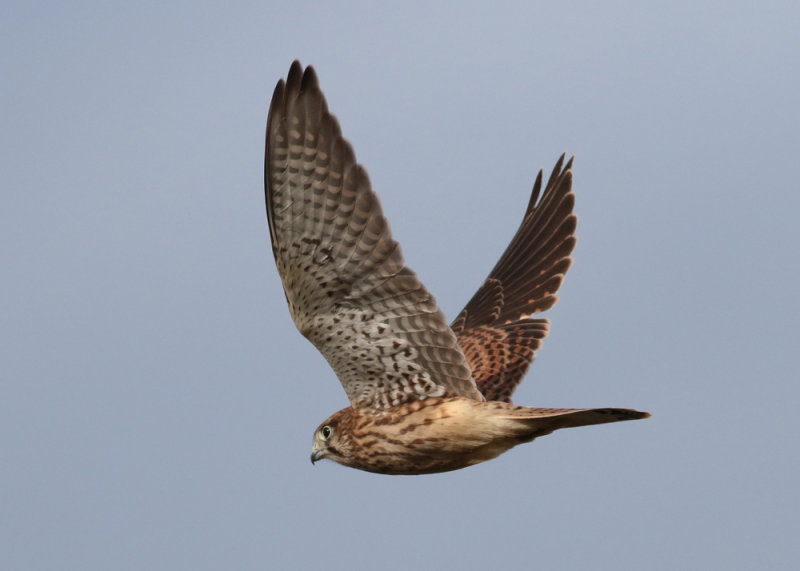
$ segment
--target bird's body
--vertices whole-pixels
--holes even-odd
[[[311,459],[329,458],[350,467],[385,474],[423,474],[452,471],[495,458],[518,444],[527,442],[561,428],[642,418],[642,413],[617,409],[570,409],[530,408],[497,401],[479,401],[463,397],[436,397],[404,403],[386,410],[371,408],[362,409],[351,407],[339,411],[322,424],[316,433]],[[324,438],[322,429],[328,427],[329,435]]]
[[[267,130],[265,165],[265,194],[272,247],[292,317],[301,333],[321,351],[339,378],[352,404],[332,416],[315,431],[312,461],[328,458],[350,467],[387,474],[421,474],[450,471],[491,459],[512,447],[561,428],[644,418],[649,414],[626,409],[552,409],[520,407],[510,403],[511,394],[525,374],[549,328],[549,321],[531,316],[554,306],[575,245],[571,162],[560,158],[543,190],[540,171],[521,225],[491,274],[450,326],[428,291],[404,261],[367,176],[328,108],[313,69],[294,62],[286,81],[278,82],[271,102]]]

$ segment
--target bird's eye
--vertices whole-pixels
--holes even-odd
[[[328,425],[326,425],[321,428],[320,433],[323,439],[323,440],[327,440],[331,435],[333,431],[331,427]]]

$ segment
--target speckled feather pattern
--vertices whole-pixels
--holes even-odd
[[[533,316],[556,303],[556,293],[570,267],[576,227],[571,162],[560,158],[542,192],[542,172],[537,178],[522,223],[494,269],[450,327],[432,297],[405,263],[365,171],[328,110],[313,68],[294,62],[287,79],[277,84],[268,115],[265,166],[265,197],[273,252],[291,314],[298,329],[321,351],[336,373],[352,404],[331,416],[316,429],[311,461],[327,458],[349,467],[385,474],[423,474],[454,470],[492,459],[512,447],[563,428],[645,418],[649,413],[617,408],[574,409],[521,407],[509,401],[549,330],[549,320]]]
[[[336,119],[329,112],[312,67],[305,70],[295,61],[285,84],[281,81],[274,92],[268,122],[265,177],[268,216],[273,250],[292,316],[299,330],[319,349],[332,366],[354,406],[383,408],[419,398],[448,395],[482,399],[457,340],[431,295],[404,262],[399,245],[393,239],[365,170],[357,163],[350,144],[343,139]]]

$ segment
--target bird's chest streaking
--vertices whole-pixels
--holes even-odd
[[[320,426],[316,433],[312,460],[328,458],[344,465],[363,470],[386,474],[423,474],[455,470],[494,458],[517,444],[531,440],[535,436],[527,419],[517,416],[516,411],[524,409],[511,404],[498,402],[483,402],[461,397],[444,397],[406,403],[382,411],[349,407],[338,412]]]

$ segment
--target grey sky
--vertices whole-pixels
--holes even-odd
[[[792,2],[726,2],[406,3],[398,5],[261,1],[230,4],[200,2],[66,3],[6,2],[0,22],[0,166],[3,178],[0,225],[0,569],[16,570],[380,568],[795,569],[800,551],[797,328],[800,290],[797,163],[800,146],[800,9]],[[517,227],[538,168],[549,170],[561,152],[574,153],[579,243],[548,337],[515,400],[533,406],[619,406],[651,411],[650,420],[563,431],[473,468],[435,476],[390,478],[308,461],[314,427],[348,401],[325,360],[293,328],[269,249],[262,190],[263,135],[269,96],[295,57],[315,66],[332,110],[368,171],[408,262],[452,318],[484,278]]]

